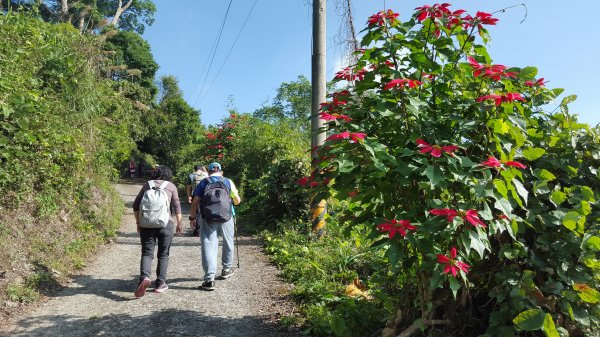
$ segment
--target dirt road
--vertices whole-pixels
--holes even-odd
[[[286,298],[290,287],[279,279],[277,270],[269,264],[257,241],[250,237],[239,237],[240,267],[230,279],[216,282],[216,290],[211,292],[197,290],[201,282],[202,271],[200,260],[199,238],[190,236],[189,222],[185,221],[186,234],[174,238],[171,250],[167,282],[170,288],[160,295],[149,291],[144,297],[137,299],[133,296],[139,272],[140,248],[131,206],[141,184],[121,184],[116,187],[122,195],[127,208],[116,242],[102,249],[97,256],[67,287],[50,298],[33,311],[0,332],[2,336],[180,336],[240,336],[301,336],[297,331],[290,331],[278,324],[278,317],[292,313],[293,307]],[[184,207],[184,220],[188,217],[189,207]]]

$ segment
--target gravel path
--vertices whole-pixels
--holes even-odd
[[[139,272],[140,246],[131,207],[134,197],[142,186],[138,184],[121,184],[116,186],[123,198],[127,208],[116,242],[102,249],[94,260],[63,289],[0,333],[1,336],[181,336],[245,336],[300,336],[299,331],[291,331],[279,325],[278,317],[292,313],[295,307],[286,299],[291,287],[280,280],[277,269],[269,264],[257,240],[251,237],[239,236],[240,269],[228,280],[216,281],[216,290],[211,292],[198,290],[202,274],[200,255],[199,237],[191,237],[188,222],[184,221],[185,235],[173,238],[167,280],[170,289],[161,294],[149,292],[139,300],[133,296]],[[189,206],[184,208],[184,220],[189,214]],[[153,271],[156,264],[155,257]]]

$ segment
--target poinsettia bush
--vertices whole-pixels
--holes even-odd
[[[412,18],[403,23],[391,9],[369,17],[357,63],[337,73],[336,78],[345,89],[334,93],[321,107],[321,117],[328,122],[326,143],[316,150],[316,171],[300,182],[323,196],[347,200],[348,206],[342,217],[347,225],[371,224],[371,237],[381,237],[377,244],[386,246],[390,270],[406,280],[398,305],[398,315],[386,329],[389,334],[417,327],[441,334],[499,336],[526,334],[553,336],[585,333],[597,328],[600,316],[598,284],[600,265],[599,209],[596,201],[600,188],[597,170],[600,156],[597,130],[578,123],[566,107],[575,97],[564,98],[556,112],[547,112],[543,109],[562,93],[562,89],[549,89],[534,67],[517,68],[494,63],[485,46],[490,38],[485,27],[499,21],[488,13],[481,12],[471,15],[462,10],[453,10],[448,3],[418,7]]]

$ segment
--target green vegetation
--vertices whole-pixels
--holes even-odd
[[[116,163],[127,159],[135,144],[130,133],[130,126],[138,122],[132,100],[115,98],[119,95],[114,81],[101,75],[111,64],[104,56],[100,40],[92,36],[83,36],[70,25],[45,23],[27,14],[10,13],[0,16],[0,34],[5,37],[0,42],[0,136],[0,186],[5,192],[0,201],[0,252],[0,270],[7,273],[6,278],[27,281],[7,286],[8,299],[29,302],[37,297],[32,295],[44,287],[49,278],[39,278],[38,266],[55,270],[57,275],[64,275],[74,268],[82,267],[95,247],[114,235],[119,225],[123,206],[109,182],[118,174]]]
[[[2,300],[25,303],[35,301],[41,292],[56,286],[60,276],[82,267],[95,248],[115,235],[124,206],[110,184],[121,175],[130,159],[171,166],[181,187],[194,164],[221,161],[226,175],[235,181],[245,202],[237,209],[242,229],[261,234],[267,251],[294,288],[291,295],[301,306],[301,314],[283,319],[289,324],[302,324],[312,336],[395,336],[402,333],[435,336],[569,336],[588,335],[600,328],[600,231],[597,198],[600,193],[600,130],[581,123],[567,110],[574,97],[566,97],[552,113],[544,110],[563,90],[547,88],[534,67],[514,68],[494,64],[484,45],[490,40],[484,25],[496,23],[486,12],[472,17],[443,5],[420,8],[413,18],[403,24],[391,10],[370,17],[356,63],[335,75],[338,88],[322,106],[321,118],[328,120],[326,144],[310,153],[308,127],[310,84],[305,77],[281,85],[273,102],[250,113],[239,113],[234,107],[220,125],[202,126],[198,112],[186,102],[175,78],[167,75],[154,84],[157,67],[148,44],[136,33],[152,21],[153,2],[139,0],[117,25],[121,30],[101,25],[113,1],[100,1],[86,7],[74,0],[66,16],[40,2],[22,1],[25,7],[38,8],[34,14],[6,12],[0,20],[0,71],[0,187],[5,191],[0,198],[0,273],[13,283],[3,285]],[[308,201],[326,198],[329,206],[325,236],[310,234]],[[79,26],[81,16],[90,26]]]
[[[385,252],[379,261],[398,282],[398,288],[388,288],[375,271],[364,279],[372,292],[383,291],[395,307],[386,306],[390,319],[383,332],[383,337],[422,332],[429,336],[548,336],[589,335],[600,327],[600,293],[597,288],[600,277],[599,214],[596,198],[600,192],[598,176],[600,146],[598,130],[579,123],[567,110],[574,97],[565,97],[556,113],[543,110],[563,89],[547,89],[533,67],[517,68],[494,64],[484,45],[490,39],[484,25],[496,23],[490,14],[478,13],[476,17],[449,10],[446,4],[420,8],[411,20],[402,24],[391,10],[378,13],[369,19],[356,64],[337,73],[337,80],[346,84],[345,90],[335,92],[322,108],[321,118],[328,120],[329,137],[318,151],[317,169],[301,181],[318,197],[346,204],[328,220],[329,228],[342,228],[349,243],[354,240],[354,228],[368,228],[364,235]],[[309,264],[332,275],[337,271],[315,257]],[[292,251],[286,245],[274,240],[273,252]],[[281,242],[293,242],[293,237],[286,233]],[[298,265],[294,254],[292,263],[299,272],[305,269]],[[325,319],[317,319],[312,324],[321,325]],[[300,277],[299,290],[306,286]],[[307,306],[308,317],[315,312]],[[330,244],[340,250],[343,244]],[[350,314],[344,324],[353,322]]]

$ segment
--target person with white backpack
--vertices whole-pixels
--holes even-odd
[[[150,277],[155,246],[158,246],[157,257],[158,261],[154,289],[154,293],[161,293],[168,289],[166,278],[170,248],[174,233],[180,234],[182,230],[181,215],[181,207],[176,186],[171,181],[172,173],[169,167],[162,165],[157,167],[153,173],[152,179],[144,185],[134,200],[133,207],[137,228],[140,238],[142,248],[139,283],[134,295],[139,298],[144,296],[148,287],[152,282]],[[174,216],[178,225],[174,225],[173,216]]]

